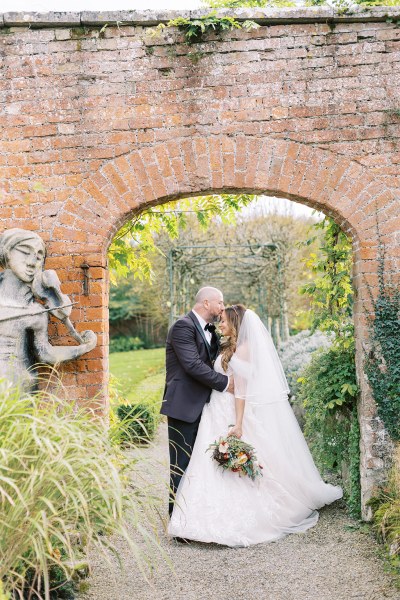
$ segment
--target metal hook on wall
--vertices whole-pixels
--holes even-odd
[[[84,275],[83,284],[83,295],[88,296],[89,296],[90,290],[90,275],[89,271],[90,267],[91,266],[86,263],[82,263],[84,264],[81,264],[81,268],[83,271],[83,277]]]

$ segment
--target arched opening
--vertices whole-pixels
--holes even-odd
[[[360,505],[358,482],[359,463],[354,350],[350,306],[342,307],[347,294],[352,303],[352,293],[343,286],[341,299],[329,297],[321,314],[311,319],[311,313],[326,296],[324,285],[337,285],[337,281],[328,281],[339,272],[341,278],[347,268],[346,286],[350,286],[351,254],[350,245],[333,223],[321,224],[323,216],[302,205],[297,205],[297,214],[289,208],[294,203],[275,198],[274,208],[267,209],[266,197],[247,197],[242,207],[238,196],[235,222],[223,222],[223,207],[209,221],[204,229],[204,212],[211,209],[218,197],[208,199],[209,205],[196,198],[193,204],[169,202],[161,209],[154,208],[137,216],[117,234],[117,242],[112,245],[111,263],[115,269],[117,255],[121,276],[111,288],[110,309],[110,366],[113,394],[112,409],[124,420],[129,413],[142,423],[142,428],[134,421],[131,441],[153,439],[157,429],[165,379],[163,371],[166,333],[175,320],[191,310],[197,290],[206,284],[218,287],[223,292],[226,304],[243,304],[256,311],[271,334],[283,361],[291,391],[291,404],[302,427],[306,429],[318,466],[322,469],[330,468],[329,478],[341,477],[347,500],[356,515]],[[151,252],[154,287],[148,279],[140,281],[137,276],[147,274],[143,262],[146,250]],[[335,347],[317,360],[305,371],[315,349]],[[315,285],[313,302],[309,287],[320,270],[331,271]],[[330,360],[330,374],[322,381],[314,372],[322,370]],[[298,383],[299,377],[307,377],[309,398]],[[321,388],[313,395],[310,390],[319,380]],[[151,232],[158,252],[148,243]],[[133,271],[127,274],[130,252]],[[319,323],[323,331],[309,331]],[[320,392],[323,387],[331,389],[325,396]],[[349,449],[350,431],[352,436],[352,455]],[[128,258],[123,257],[123,239]],[[343,351],[343,342],[352,349]],[[309,295],[300,295],[301,287]],[[335,321],[341,319],[340,330]],[[165,337],[160,339],[160,327]],[[117,398],[115,392],[119,387],[120,393]],[[348,336],[342,342],[339,336]],[[162,429],[165,437],[165,422]]]
[[[368,336],[365,312],[371,304],[367,286],[377,287],[377,260],[376,209],[384,225],[381,229],[382,242],[395,249],[395,236],[390,225],[393,192],[381,182],[374,180],[363,166],[327,151],[293,142],[249,136],[213,136],[170,141],[138,150],[107,162],[96,174],[85,180],[59,213],[54,229],[71,215],[75,215],[75,227],[81,230],[85,241],[71,240],[71,257],[64,257],[68,267],[75,275],[70,279],[81,280],[82,252],[90,266],[91,302],[78,292],[75,297],[84,308],[76,313],[83,330],[89,323],[100,331],[100,345],[86,362],[87,370],[76,374],[71,382],[71,391],[78,399],[103,394],[108,380],[108,279],[106,253],[112,238],[121,226],[134,214],[148,206],[155,206],[176,199],[215,193],[253,193],[286,198],[315,208],[334,218],[337,224],[352,237],[354,262],[353,283],[356,294],[354,313],[358,378],[361,390],[360,402],[362,503],[364,507],[375,486],[384,476],[386,468],[385,456],[374,445],[381,427],[362,369],[364,351],[363,346]],[[388,260],[387,269],[395,271],[395,250]]]

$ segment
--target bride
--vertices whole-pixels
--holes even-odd
[[[219,326],[225,340],[214,367],[216,371],[234,376],[235,393],[213,391],[210,402],[204,407],[195,444],[189,465],[180,483],[167,533],[175,537],[235,547],[273,541],[295,532],[303,532],[317,523],[318,517],[317,509],[342,497],[342,489],[323,482],[312,458],[302,433],[288,401],[288,387],[282,367],[269,333],[257,315],[240,304],[225,308]],[[243,439],[254,447],[259,461],[263,467],[263,476],[254,481],[247,477],[239,477],[238,473],[222,470],[207,451],[209,445],[228,433]]]

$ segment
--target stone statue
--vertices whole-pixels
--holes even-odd
[[[43,363],[54,365],[78,358],[93,349],[97,342],[97,335],[89,329],[80,334],[76,332],[69,318],[72,308],[72,304],[68,297],[61,292],[59,280],[55,271],[43,270],[46,254],[45,244],[39,235],[31,231],[16,228],[7,230],[0,236],[0,266],[5,269],[0,274],[0,376],[18,382],[26,391],[34,391],[37,387],[37,364]],[[73,337],[79,342],[79,346],[52,346],[48,339],[48,327],[49,313],[62,321],[66,326]]]

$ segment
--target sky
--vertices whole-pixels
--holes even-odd
[[[260,196],[254,204],[252,204],[247,208],[242,210],[244,214],[249,214],[253,213],[260,214],[267,217],[268,213],[276,213],[288,216],[299,217],[308,217],[312,216],[318,220],[323,219],[324,215],[307,206],[282,198]]]
[[[67,11],[102,11],[155,9],[166,8],[179,10],[188,9],[192,9],[202,7],[201,0],[0,0],[0,12],[17,12],[21,11],[32,12]]]

